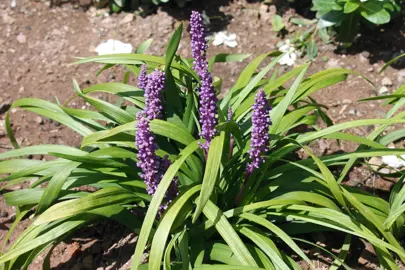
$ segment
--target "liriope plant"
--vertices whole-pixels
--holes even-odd
[[[73,81],[75,95],[89,103],[94,110],[75,109],[63,104],[31,98],[20,99],[12,105],[57,121],[83,136],[80,149],[59,145],[43,145],[20,148],[12,132],[9,112],[5,120],[7,132],[15,149],[1,154],[0,174],[10,174],[0,180],[8,183],[1,189],[6,203],[17,208],[16,219],[2,243],[6,242],[17,224],[26,217],[34,221],[6,250],[3,244],[0,264],[3,269],[26,269],[39,254],[47,253],[43,266],[48,267],[51,249],[79,228],[106,218],[115,220],[139,234],[132,262],[132,269],[299,269],[298,261],[313,263],[304,249],[314,245],[328,253],[333,260],[330,269],[350,268],[345,262],[356,238],[372,243],[382,268],[399,269],[396,260],[405,261],[405,252],[398,239],[402,235],[404,222],[402,176],[389,202],[372,194],[341,184],[352,167],[371,157],[404,154],[404,150],[386,148],[389,141],[382,134],[391,125],[405,123],[404,113],[397,113],[400,106],[395,105],[384,119],[357,120],[334,125],[325,112],[326,107],[316,102],[309,94],[345,80],[353,71],[342,69],[330,69],[308,76],[309,62],[279,75],[276,65],[282,56],[277,52],[260,55],[251,61],[242,71],[236,82],[222,98],[218,99],[221,81],[211,76],[213,64],[243,60],[250,55],[217,55],[207,60],[205,31],[200,14],[194,12],[190,22],[193,59],[188,59],[176,54],[182,33],[182,24],[178,27],[169,42],[164,57],[145,54],[151,40],[141,44],[134,53],[99,56],[80,59],[75,64],[104,63],[101,72],[118,64],[125,68],[124,81],[99,84],[82,89]],[[317,157],[307,145],[319,139],[334,139],[352,141],[360,144],[356,151]],[[312,233],[333,231],[342,235],[340,252],[336,254],[311,242]],[[378,125],[365,139],[346,132],[351,127]],[[123,101],[113,105],[90,94],[102,92],[118,96]],[[6,192],[6,188],[32,178],[38,179],[25,189]],[[48,155],[55,158],[50,161],[28,159],[27,155]],[[138,76],[138,86],[126,84],[130,75]],[[295,155],[301,148],[310,157],[302,160]],[[296,127],[306,125],[309,131],[300,133]],[[403,96],[398,96],[397,104],[403,104]],[[326,128],[318,126],[323,121]],[[148,259],[143,261],[146,252]]]

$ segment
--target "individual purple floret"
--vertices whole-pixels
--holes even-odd
[[[253,129],[251,133],[251,148],[248,152],[250,159],[247,168],[247,175],[249,176],[255,169],[260,167],[258,166],[265,161],[263,156],[268,152],[269,148],[269,127],[271,124],[270,116],[269,115],[271,108],[263,90],[261,89],[257,94],[255,98],[255,103],[252,108],[253,110],[252,119],[252,123]]]
[[[147,83],[145,89],[145,109],[148,120],[158,119],[162,117],[163,106],[162,103],[162,91],[164,90],[165,78],[165,73],[157,69],[147,76]]]
[[[140,73],[138,77],[138,87],[141,89],[145,90],[148,82],[147,74],[146,65],[142,65],[141,68]]]
[[[232,108],[229,106],[228,109],[227,121],[230,122],[232,120],[233,114]]]
[[[137,166],[141,168],[142,172],[141,176],[143,179],[147,187],[147,192],[150,196],[154,194],[160,181],[158,178],[161,165],[160,163],[159,157],[155,155],[155,151],[156,151],[158,147],[155,141],[155,138],[151,132],[149,126],[149,121],[143,112],[137,113],[137,129],[136,136],[135,140],[138,151],[138,159]]]
[[[202,149],[208,150],[210,142],[217,132],[216,130],[216,126],[218,122],[217,117],[217,99],[213,83],[212,77],[208,69],[208,64],[206,58],[206,52],[207,46],[206,37],[206,33],[202,18],[200,13],[193,11],[190,20],[190,29],[192,53],[194,60],[194,68],[201,79],[200,94],[200,119],[201,129],[200,136],[207,141],[206,143],[201,145]]]

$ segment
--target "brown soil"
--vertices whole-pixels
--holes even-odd
[[[237,34],[238,47],[234,48],[210,46],[208,53],[210,57],[218,53],[251,53],[255,56],[276,49],[276,43],[285,38],[271,31],[271,14],[283,11],[285,24],[291,32],[299,29],[287,22],[289,18],[309,11],[287,7],[282,1],[274,1],[278,5],[269,7],[255,1],[249,3],[244,0],[234,1],[216,0],[209,4],[195,3],[181,11],[171,7],[160,9],[154,14],[144,18],[123,13],[106,16],[107,10],[84,9],[76,4],[67,4],[57,7],[50,8],[50,1],[17,0],[17,7],[12,9],[7,0],[0,3],[0,67],[0,119],[0,152],[11,149],[11,145],[5,134],[4,127],[5,108],[19,98],[41,98],[54,102],[56,98],[62,103],[68,101],[72,94],[71,79],[76,79],[81,87],[112,80],[121,80],[121,72],[115,69],[105,72],[99,78],[95,75],[100,66],[92,64],[77,66],[67,66],[75,56],[95,56],[94,49],[102,41],[111,38],[130,43],[135,47],[148,38],[154,38],[148,54],[162,54],[169,37],[181,20],[186,20],[192,8],[204,9],[211,18],[211,31],[223,30]],[[311,67],[310,74],[325,68],[341,67],[354,70],[368,77],[376,86],[371,85],[362,78],[350,75],[347,81],[321,91],[312,96],[320,103],[329,106],[328,114],[335,123],[356,119],[382,118],[387,110],[378,102],[356,103],[358,99],[377,95],[386,76],[393,84],[387,86],[390,93],[405,81],[405,71],[398,65],[389,68],[383,73],[378,73],[385,61],[399,54],[405,47],[404,24],[398,21],[376,37],[365,31],[354,47],[348,50],[337,50],[335,46],[320,44],[319,56]],[[72,240],[56,247],[52,252],[51,266],[57,269],[126,269],[127,263],[134,248],[134,236],[115,223],[107,222],[83,229],[74,235]],[[61,144],[78,146],[81,140],[80,135],[50,120],[17,109],[12,111],[12,128],[19,143],[23,146],[42,144]],[[375,191],[389,191],[392,184],[367,171],[364,167],[357,167],[347,180],[349,185],[366,186]],[[223,78],[223,92],[233,84],[244,63],[219,64],[214,67],[214,75]],[[15,208],[6,206],[0,196],[0,237],[0,243],[15,217]],[[320,150],[318,154],[326,154],[340,150],[353,150],[357,145],[344,143],[340,146],[319,141],[314,149]],[[180,55],[190,56],[188,33],[184,33],[179,50]],[[19,225],[11,238],[11,243],[31,222],[26,220]],[[89,104],[76,99],[68,103],[75,108],[89,108]],[[374,127],[352,129],[353,134],[366,136]],[[42,258],[38,258],[29,269],[41,269]],[[374,268],[373,264],[368,260],[362,260],[363,267]],[[13,188],[17,189],[25,187],[27,183]],[[305,62],[303,57],[297,64]]]

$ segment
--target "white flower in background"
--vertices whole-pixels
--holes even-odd
[[[393,168],[397,168],[404,167],[405,165],[405,155],[401,155],[401,158],[396,157],[398,156],[392,155],[388,155],[390,156],[383,156],[382,159],[383,164],[387,165]],[[395,148],[393,147],[388,147],[391,148]]]
[[[103,42],[97,46],[95,50],[98,54],[99,55],[115,54],[126,53],[131,53],[133,49],[131,44],[127,43],[124,43],[118,40],[117,40],[110,39],[105,42]]]
[[[236,38],[236,34],[232,33],[228,33],[224,31],[220,31],[222,32],[215,33],[213,39],[213,45],[216,46],[223,44],[229,47],[233,48],[237,46]]]
[[[290,66],[294,65],[297,59],[297,55],[296,50],[293,44],[290,43],[290,40],[286,40],[285,44],[280,47],[279,50],[283,53],[285,53],[283,57],[279,60],[279,64],[283,65],[287,65]]]

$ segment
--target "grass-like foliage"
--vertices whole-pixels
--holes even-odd
[[[313,232],[332,231],[343,236],[337,242],[341,245],[340,254],[330,254],[334,261],[330,269],[349,268],[345,261],[355,239],[362,239],[373,245],[381,266],[387,269],[399,269],[395,260],[405,261],[405,251],[398,241],[405,221],[404,212],[405,189],[401,177],[388,201],[355,188],[350,188],[341,184],[353,166],[375,156],[404,154],[404,150],[387,148],[386,145],[399,136],[386,137],[382,134],[391,124],[405,124],[405,114],[396,112],[404,102],[403,95],[391,99],[396,104],[384,119],[359,120],[333,125],[325,112],[326,107],[317,103],[310,94],[345,80],[353,71],[342,69],[330,69],[307,76],[310,62],[279,75],[276,65],[281,56],[277,52],[260,55],[250,62],[241,72],[236,82],[217,104],[217,118],[216,135],[211,138],[207,151],[200,148],[208,142],[200,137],[200,94],[201,78],[193,68],[193,61],[176,54],[183,30],[180,24],[168,44],[164,57],[145,54],[150,41],[139,46],[134,54],[108,55],[81,59],[75,64],[104,63],[102,71],[118,64],[125,69],[124,83],[109,82],[80,89],[77,83],[73,82],[75,94],[90,104],[94,110],[74,109],[64,105],[33,98],[20,99],[12,105],[57,121],[83,136],[80,149],[61,145],[42,145],[20,148],[11,130],[10,114],[6,114],[6,129],[15,149],[0,154],[0,174],[9,174],[0,180],[7,183],[2,190],[31,178],[38,178],[29,188],[3,193],[6,203],[17,208],[16,219],[4,243],[18,223],[25,218],[31,217],[34,221],[0,257],[0,264],[3,269],[25,269],[40,253],[47,252],[77,229],[106,218],[116,220],[139,234],[133,258],[133,269],[169,269],[299,269],[298,261],[312,262],[305,251],[311,245]],[[144,90],[126,83],[129,76],[139,76],[142,65],[146,65],[149,74],[156,68],[164,72],[163,111],[161,117],[148,121],[149,129],[158,146],[154,154],[159,158],[168,157],[171,162],[153,194],[148,194],[138,166],[140,159],[135,142],[138,123],[137,117],[145,107]],[[264,89],[265,96],[272,108],[270,115],[272,123],[268,131],[270,142],[259,166],[248,174],[246,168],[252,162],[250,155],[252,132],[252,107],[259,89]],[[360,144],[356,151],[320,157],[315,156],[307,145],[319,139],[333,139],[353,141]],[[219,55],[212,58],[205,67],[208,71],[219,62],[241,61],[249,55]],[[351,128],[370,125],[379,126],[365,139],[346,132]],[[166,210],[160,206],[167,202],[166,193],[176,178],[179,192]],[[118,96],[121,102],[112,104],[93,96],[97,91]],[[28,159],[28,155],[48,155],[56,158],[50,161]],[[295,153],[302,148],[310,158],[301,161]],[[215,90],[220,91],[221,79],[214,79]],[[296,127],[305,125],[309,131],[301,132]],[[141,261],[145,251],[149,254],[148,261]],[[49,265],[50,255],[45,258],[45,267]],[[229,107],[233,113],[231,119],[227,118]],[[322,121],[327,128],[318,128]]]

